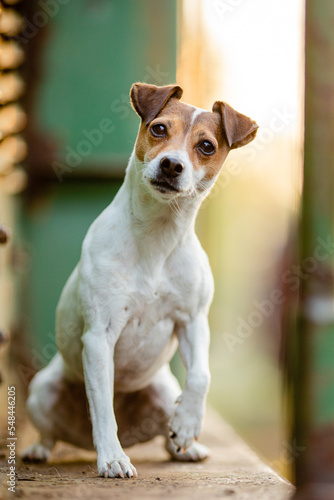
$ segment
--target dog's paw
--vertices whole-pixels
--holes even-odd
[[[128,457],[124,453],[124,457],[118,458],[102,461],[98,466],[98,472],[100,476],[107,478],[114,478],[118,477],[123,478],[128,478],[137,477],[137,472],[135,468],[131,463]]]
[[[205,446],[199,443],[195,442],[184,452],[178,451],[176,445],[169,439],[167,439],[166,446],[167,451],[169,452],[173,459],[180,461],[191,462],[204,461],[210,454],[210,450]]]
[[[182,403],[176,411],[174,416],[171,421],[169,426],[170,430],[170,437],[175,445],[178,452],[187,450],[192,444],[194,439],[197,439],[201,430],[202,418],[198,416],[193,412],[186,412],[182,410]]]
[[[40,443],[36,443],[28,447],[22,452],[21,457],[22,461],[39,463],[46,462],[50,455],[50,449],[42,444]]]

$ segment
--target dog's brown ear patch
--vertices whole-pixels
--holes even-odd
[[[169,85],[160,87],[144,83],[136,83],[132,85],[130,93],[131,102],[138,115],[142,118],[143,122],[147,125],[155,118],[167,103],[170,98],[175,98],[180,99],[182,95],[183,91],[181,87],[176,85]]]
[[[233,108],[224,102],[216,101],[213,106],[212,111],[221,113],[223,130],[227,140],[228,146],[232,149],[234,149],[245,145],[252,141],[255,137],[257,132],[258,126],[255,121],[233,109]]]

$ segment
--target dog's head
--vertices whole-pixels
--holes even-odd
[[[214,102],[212,113],[179,101],[183,92],[181,87],[174,85],[160,87],[143,83],[137,83],[132,86],[130,94],[132,105],[142,120],[135,148],[136,157],[141,162],[143,179],[154,196],[161,200],[170,200],[178,196],[186,196],[195,193],[204,193],[212,187],[230,150],[246,145],[255,138],[258,126],[254,121],[236,111],[226,103],[219,101]]]

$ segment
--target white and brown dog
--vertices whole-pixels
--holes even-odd
[[[176,85],[159,87],[142,83],[133,84],[130,94],[132,105],[142,120],[134,150],[127,168],[124,183],[113,201],[92,224],[83,242],[81,259],[64,288],[57,309],[56,332],[59,351],[50,363],[32,378],[27,411],[41,435],[40,441],[22,452],[25,460],[47,460],[55,441],[62,440],[84,448],[97,450],[98,474],[107,477],[132,477],[138,474],[122,448],[151,439],[160,434],[165,435],[167,451],[177,460],[199,461],[207,457],[208,449],[196,442],[201,429],[210,377],[208,360],[209,342],[208,310],[213,296],[213,281],[208,260],[194,232],[195,218],[201,203],[212,187],[230,150],[245,145],[254,139],[258,127],[254,121],[239,113],[223,102],[214,102],[212,113],[181,102],[182,89]],[[187,373],[183,392],[168,365],[178,345]]]

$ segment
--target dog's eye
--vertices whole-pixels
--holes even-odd
[[[215,146],[210,141],[206,140],[205,140],[198,144],[198,148],[201,153],[207,156],[214,154],[216,150],[215,151]]]
[[[151,126],[150,130],[153,136],[158,137],[165,137],[167,134],[167,130],[165,125],[161,124],[156,124],[152,126]]]

